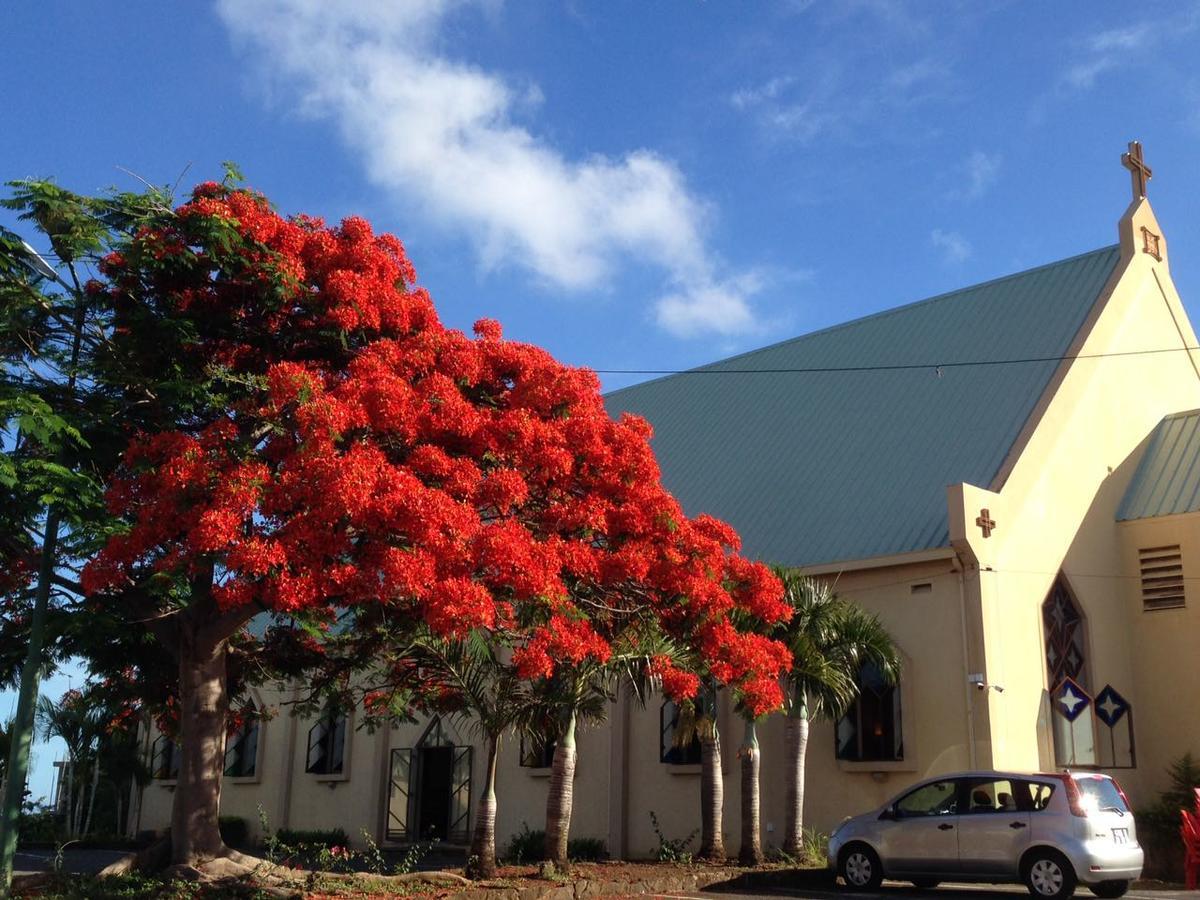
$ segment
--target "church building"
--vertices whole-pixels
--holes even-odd
[[[1168,244],[1149,204],[1140,144],[1125,155],[1134,192],[1112,245],[614,392],[606,398],[610,413],[635,412],[650,421],[665,483],[690,515],[711,513],[737,528],[748,556],[832,580],[838,593],[877,614],[902,650],[903,673],[895,686],[863,671],[860,698],[844,720],[814,723],[808,753],[805,823],[827,833],[844,817],[875,806],[919,778],[973,767],[1035,771],[1090,767],[1117,775],[1135,806],[1154,800],[1169,760],[1200,747],[1200,718],[1180,711],[1178,698],[1200,696],[1200,348],[1169,273]],[[257,823],[260,805],[273,828],[343,829],[357,844],[364,829],[383,846],[434,836],[449,844],[466,844],[483,775],[483,749],[464,724],[447,717],[370,732],[356,728],[355,716],[303,720],[283,713],[229,738],[221,811]],[[668,838],[686,838],[700,823],[700,750],[674,742],[678,710],[660,697],[643,708],[624,696],[611,709],[606,723],[580,734],[572,836],[603,839],[613,856],[646,857],[657,847],[650,811]],[[502,752],[498,777],[498,846],[523,827],[542,828],[549,771],[548,749],[510,739]],[[779,846],[783,827],[783,722],[773,715],[760,726],[763,844]],[[170,820],[175,750],[165,737],[147,733],[144,744],[156,778],[138,793],[134,830],[164,829]],[[724,749],[726,847],[737,853],[741,721],[723,695],[716,715]],[[268,708],[288,698],[287,692],[261,690],[255,700]]]

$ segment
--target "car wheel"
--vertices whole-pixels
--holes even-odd
[[[1076,876],[1072,866],[1066,858],[1056,851],[1044,850],[1035,852],[1026,863],[1024,873],[1024,881],[1030,893],[1041,900],[1062,900],[1072,895],[1076,885]]]
[[[855,891],[875,890],[880,886],[883,876],[881,861],[876,853],[869,847],[864,844],[853,844],[842,850],[839,872],[847,887]]]
[[[940,881],[935,879],[914,879],[912,882],[915,887],[922,890],[930,890],[936,888],[940,883]]]
[[[1130,882],[1126,880],[1112,880],[1098,883],[1093,885],[1089,885],[1089,890],[1095,895],[1106,900],[1114,900],[1124,895],[1128,890],[1130,886]]]

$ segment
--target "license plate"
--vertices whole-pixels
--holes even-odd
[[[1128,843],[1128,828],[1115,828],[1111,830],[1114,843],[1119,844],[1124,844]]]

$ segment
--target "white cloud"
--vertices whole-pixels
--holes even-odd
[[[932,245],[943,253],[943,262],[951,264],[961,263],[972,255],[973,249],[970,243],[959,233],[935,228],[931,233],[930,237]]]
[[[473,240],[485,269],[524,268],[557,289],[590,290],[604,286],[621,265],[636,261],[662,270],[670,288],[657,306],[657,320],[674,334],[743,333],[757,328],[747,278],[718,278],[704,231],[711,210],[689,188],[675,164],[650,150],[637,149],[617,158],[599,155],[572,160],[515,120],[541,101],[537,85],[512,86],[500,76],[446,56],[439,41],[446,18],[461,11],[463,0],[413,0],[383,4],[360,0],[217,0],[218,11],[234,37],[248,44],[270,78],[298,94],[305,113],[334,120],[374,182],[416,202],[442,225],[463,230]]]
[[[890,70],[880,78],[866,65],[829,64],[810,76],[778,75],[758,84],[739,89],[727,95],[730,105],[756,123],[768,138],[804,144],[831,139],[848,142],[862,139],[858,132],[870,129],[872,141],[911,131],[910,117],[919,107],[945,100],[955,89],[956,83],[945,64],[933,58],[923,58]]]
[[[963,165],[964,183],[958,194],[964,198],[970,200],[976,199],[981,196],[995,183],[1001,166],[1002,158],[999,153],[989,154],[980,150],[975,150],[968,157]]]

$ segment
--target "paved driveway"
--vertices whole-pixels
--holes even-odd
[[[1015,885],[1010,886],[955,884],[944,884],[937,889],[921,891],[914,888],[909,884],[886,882],[878,892],[853,893],[836,887],[773,888],[755,893],[739,893],[720,891],[707,891],[694,894],[665,895],[680,900],[745,900],[750,898],[779,897],[805,898],[805,900],[1015,900],[1031,896],[1023,886]],[[1200,891],[1132,889],[1126,896],[1126,900],[1200,900]],[[1094,896],[1081,886],[1074,896],[1094,900]]]
[[[64,870],[73,873],[94,873],[130,852],[126,850],[78,849],[67,848],[64,852]],[[14,875],[52,871],[55,854],[54,849],[31,849],[17,851],[15,858]]]

